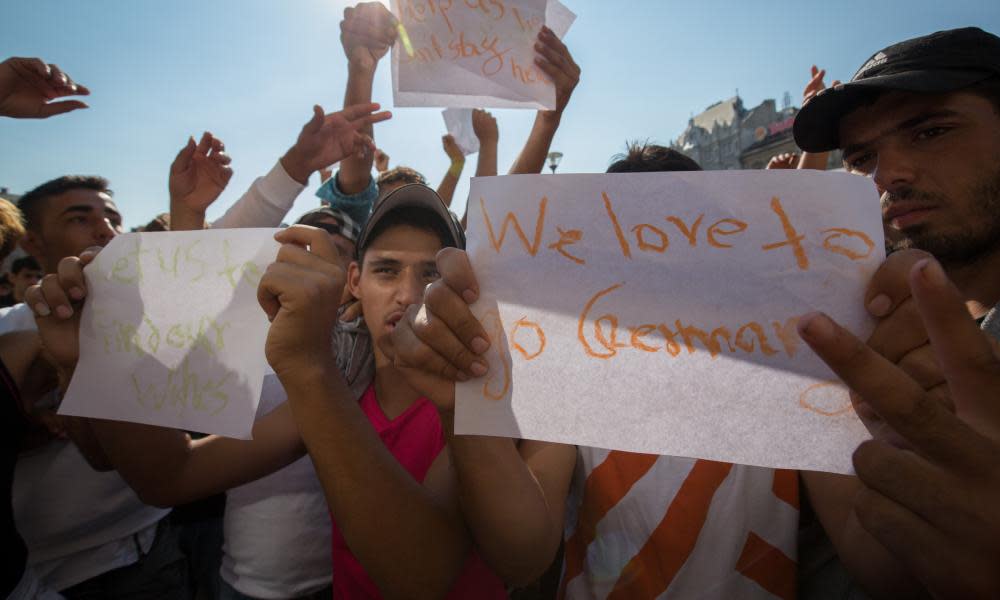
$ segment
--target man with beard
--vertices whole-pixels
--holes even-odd
[[[893,574],[911,577],[936,596],[993,597],[1000,591],[1000,519],[996,508],[1000,499],[1000,363],[995,343],[976,333],[968,314],[993,338],[1000,338],[1000,153],[1000,38],[973,27],[935,33],[893,45],[872,56],[847,84],[824,90],[802,108],[795,121],[795,142],[808,153],[842,148],[847,170],[872,177],[879,191],[890,256],[873,279],[866,295],[867,308],[880,322],[865,346],[821,315],[805,317],[799,325],[803,337],[854,391],[857,411],[877,439],[861,445],[853,456],[858,478],[804,472],[802,476],[817,514],[847,568],[872,594],[897,595]]]

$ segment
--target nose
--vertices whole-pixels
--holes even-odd
[[[397,299],[399,303],[405,306],[421,303],[423,296],[425,284],[417,269],[406,269],[405,275],[400,280],[400,284],[397,293]]]
[[[872,176],[880,194],[888,193],[897,193],[901,190],[913,187],[918,171],[908,148],[898,143],[888,143],[878,150],[876,167]]]
[[[101,219],[94,232],[94,239],[97,246],[105,246],[111,239],[117,235],[117,232],[109,219],[103,218],[105,219]]]

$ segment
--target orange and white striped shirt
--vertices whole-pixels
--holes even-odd
[[[685,458],[640,454],[581,447],[567,507],[565,556],[560,598],[581,599],[724,598],[794,598],[799,512],[797,472]]]

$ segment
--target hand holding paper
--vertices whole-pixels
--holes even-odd
[[[58,277],[51,277],[41,290],[52,313],[63,318],[62,324],[43,314],[38,326],[65,352],[60,360],[65,366],[71,366],[74,321],[66,318],[70,300],[87,298],[79,313],[79,358],[59,414],[136,422],[243,438],[250,436],[266,365],[263,351],[269,323],[256,302],[257,283],[279,250],[271,229],[242,229],[119,234],[84,267],[85,284],[79,293],[78,272],[88,259],[62,261]]]

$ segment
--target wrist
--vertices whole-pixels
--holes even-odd
[[[459,177],[464,167],[465,162],[464,158],[457,160],[452,160],[451,164],[447,173],[455,177]]]
[[[552,111],[539,111],[535,122],[554,129],[559,126],[561,120],[562,112],[561,110],[554,110]]]
[[[305,160],[297,149],[297,146],[293,146],[281,157],[280,162],[287,174],[294,180],[303,185],[307,184],[312,171],[307,165]]]
[[[309,360],[274,366],[275,373],[290,396],[294,393],[299,395],[327,387],[336,378],[342,377],[332,356],[317,361],[315,355],[310,355]]]
[[[349,71],[353,74],[373,74],[376,69],[378,61],[373,58],[370,53],[363,48],[356,48],[350,52],[348,60]]]

